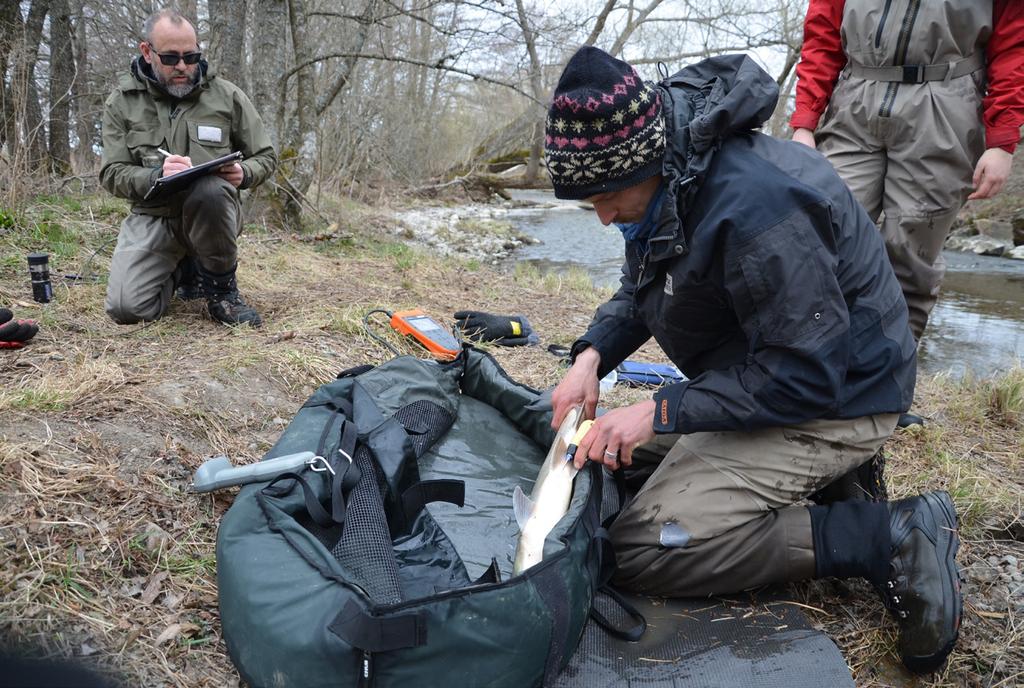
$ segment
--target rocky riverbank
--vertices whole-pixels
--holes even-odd
[[[979,255],[994,256],[1024,260],[1024,208],[1006,218],[982,218],[962,214],[944,246],[948,250],[974,253]]]
[[[524,202],[514,201],[504,201],[492,204],[477,203],[447,206],[419,207],[396,212],[395,237],[407,242],[417,244],[441,255],[494,264],[508,257],[521,246],[540,241],[518,231],[507,217],[510,211],[524,206]]]

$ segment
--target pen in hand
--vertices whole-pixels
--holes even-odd
[[[173,154],[163,149],[158,147],[156,150],[165,157],[171,157]]]

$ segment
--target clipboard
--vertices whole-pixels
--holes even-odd
[[[159,178],[147,192],[142,200],[147,201],[182,190],[198,178],[214,171],[224,165],[242,160],[244,156],[241,152],[234,152],[187,169],[169,176]]]

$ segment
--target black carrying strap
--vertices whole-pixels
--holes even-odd
[[[590,616],[601,628],[614,637],[625,641],[634,642],[640,640],[646,630],[647,624],[645,617],[617,591],[610,586],[610,580],[615,568],[615,557],[607,527],[600,527],[593,536],[593,545],[597,548],[598,568],[597,593],[606,595],[614,602],[630,617],[636,622],[632,627],[622,628],[617,627],[592,604]]]
[[[347,515],[346,496],[358,483],[362,476],[360,469],[354,465],[352,458],[354,454],[358,435],[354,424],[351,420],[352,404],[346,399],[338,397],[315,404],[315,406],[329,406],[333,411],[320,436],[316,454],[325,457],[329,437],[335,425],[336,419],[341,418],[340,437],[338,448],[325,458],[331,474],[331,513],[326,511],[308,482],[300,475],[292,472],[281,474],[263,489],[264,494],[271,496],[279,496],[284,490],[272,490],[273,486],[279,482],[287,479],[296,481],[302,489],[306,509],[313,521],[323,528],[329,528],[344,523]]]
[[[610,580],[616,568],[616,559],[609,532],[610,525],[624,506],[626,499],[626,482],[624,472],[620,466],[613,474],[618,500],[616,512],[609,515],[595,532],[592,538],[592,546],[595,550],[598,570],[595,588],[597,593],[606,595],[637,623],[631,627],[621,629],[615,625],[592,604],[590,612],[591,618],[608,633],[616,638],[631,642],[638,641],[646,631],[647,623],[645,617],[617,591],[611,587]]]
[[[440,479],[438,480],[426,480],[415,483],[403,492],[401,500],[406,523],[411,523],[424,507],[428,503],[441,501],[463,507],[465,498],[465,481],[450,479]]]
[[[422,612],[413,612],[382,616],[375,616],[367,612],[351,598],[327,628],[349,646],[368,652],[382,652],[424,645],[427,641],[427,628],[425,616]]]
[[[332,518],[337,523],[344,523],[346,516],[346,495],[352,490],[362,477],[362,473],[353,461],[358,433],[353,422],[343,417],[341,431],[341,439],[338,449],[328,461],[333,470],[332,483]]]
[[[291,490],[283,488],[273,489],[277,483],[286,480],[293,480],[301,486],[307,512],[312,519],[320,526],[324,528],[331,528],[334,524],[331,516],[321,504],[312,488],[302,476],[296,473],[288,472],[278,476],[261,490],[263,494],[270,497],[279,497]]]

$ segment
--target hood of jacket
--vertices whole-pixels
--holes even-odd
[[[745,133],[762,126],[774,111],[778,97],[778,84],[747,55],[724,55],[705,59],[663,79],[658,85],[662,98],[666,132],[666,148],[663,172],[666,182],[666,197],[658,227],[651,239],[651,259],[657,260],[671,253],[680,254],[688,251],[682,220],[699,191],[721,141],[733,135]]]

